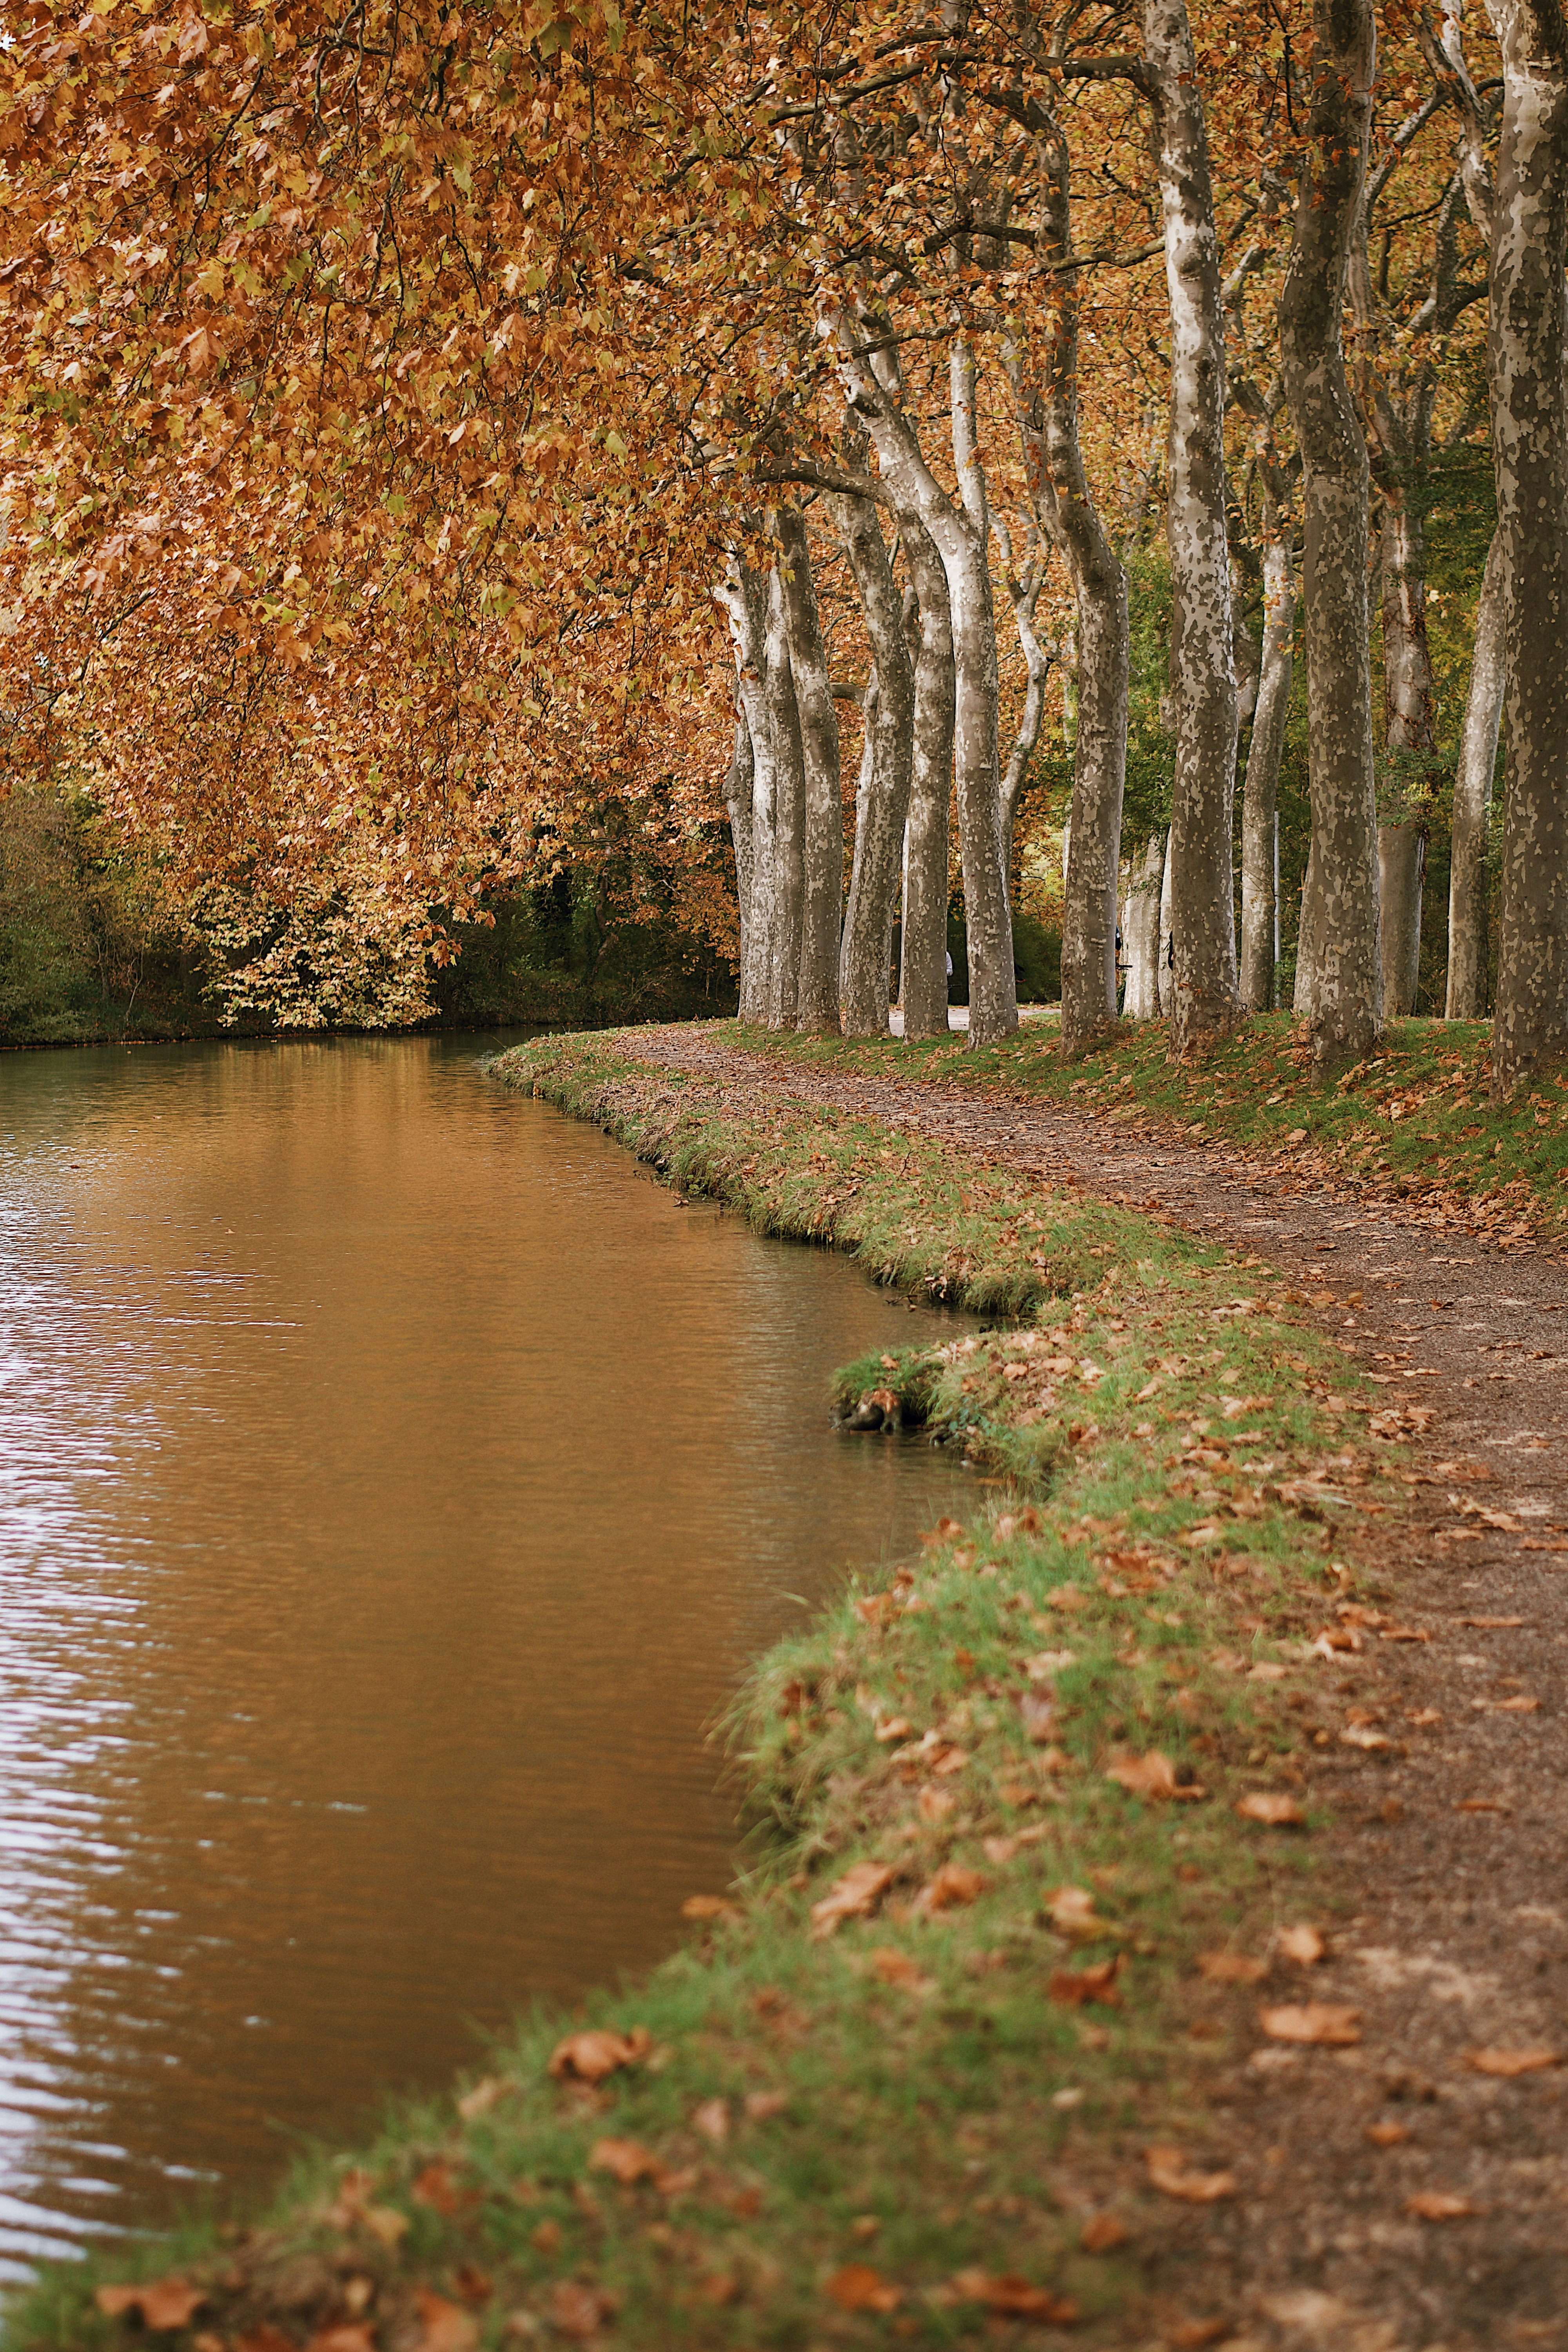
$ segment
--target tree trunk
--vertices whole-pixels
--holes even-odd
[[[1074,782],[1064,849],[1065,883],[1061,974],[1061,1050],[1069,1056],[1083,1051],[1115,1017],[1114,943],[1129,706],[1129,624],[1126,578],[1093,503],[1079,442],[1078,411],[1079,278],[1072,261],[1068,150],[1058,121],[1044,117],[1039,139],[1041,205],[1036,259],[1052,269],[1050,352],[1042,367],[1017,340],[1004,341],[1004,362],[1014,395],[1032,506],[1047,536],[1062,555],[1074,591],[1076,694],[1064,669],[1064,717],[1069,709]]]
[[[822,635],[805,525],[800,508],[789,502],[775,510],[773,530],[803,758],[803,883],[800,972],[795,1019],[801,1031],[837,1034],[839,1030],[838,962],[843,893],[843,820],[837,721]]]
[[[1162,877],[1159,907],[1159,934],[1157,961],[1157,1010],[1162,1017],[1169,1017],[1173,988],[1173,899],[1170,832],[1166,830],[1162,855]]]
[[[917,520],[904,520],[900,533],[918,605],[918,640],[914,661],[912,764],[906,840],[900,992],[906,1040],[948,1034],[946,947],[949,898],[950,825],[955,688],[950,608],[945,572],[934,544]]]
[[[1379,827],[1378,848],[1382,957],[1385,1014],[1403,1017],[1413,1008],[1419,974],[1420,927],[1426,844],[1419,826],[1412,824]]]
[[[1369,478],[1365,442],[1343,366],[1342,320],[1347,263],[1361,209],[1376,48],[1372,0],[1314,0],[1316,61],[1305,167],[1299,184],[1291,257],[1279,310],[1283,378],[1303,460],[1304,550],[1303,578],[1313,837],[1303,916],[1297,1005],[1308,1013],[1315,1071],[1321,1076],[1368,1054],[1380,1034],[1382,1016],[1374,769],[1371,721],[1366,579]]]
[[[1034,620],[1044,570],[1037,554],[1032,554],[1022,583],[1008,576],[1006,583],[1026,673],[1025,703],[1001,786],[1002,866],[1005,890],[1011,895],[1015,828],[1017,812],[1043,721],[1050,656],[1038,641]]]
[[[1568,665],[1563,655],[1568,623],[1568,413],[1564,378],[1564,261],[1568,240],[1568,37],[1556,0],[1490,0],[1503,56],[1503,108],[1496,172],[1489,323],[1489,364],[1498,511],[1504,577],[1505,700],[1508,746],[1498,980],[1492,1045],[1492,1094],[1500,1100],[1540,1063],[1568,1051]]]
[[[766,702],[774,767],[774,824],[773,828],[774,914],[766,1019],[774,1028],[795,1028],[797,1020],[805,916],[805,792],[804,752],[790,657],[784,588],[776,563],[769,573],[764,625]]]
[[[1477,1020],[1484,1014],[1487,976],[1486,845],[1504,686],[1504,589],[1501,540],[1495,532],[1487,561],[1476,621],[1474,651],[1453,796],[1448,961],[1446,1018]]]
[[[1419,790],[1421,780],[1405,772],[1412,757],[1430,759],[1435,753],[1435,684],[1431,668],[1425,605],[1425,541],[1420,518],[1401,488],[1384,499],[1381,541],[1385,739],[1392,769],[1378,831],[1383,1000],[1385,1018],[1406,1016],[1412,1009],[1418,980],[1422,889],[1426,858],[1425,817]]]
[[[1155,835],[1148,842],[1141,866],[1135,866],[1130,883],[1122,928],[1127,975],[1122,1011],[1127,1020],[1147,1021],[1157,1017],[1159,1007],[1159,961],[1161,940],[1161,897],[1164,862],[1162,836]]]
[[[900,519],[907,512],[926,529],[942,562],[950,598],[955,683],[953,767],[965,899],[970,974],[969,1044],[973,1048],[995,1042],[1017,1028],[1010,918],[1001,871],[997,663],[984,483],[973,435],[973,359],[965,341],[956,338],[952,353],[953,444],[962,505],[955,505],[926,466],[914,427],[902,405],[879,383],[858,344],[857,323],[846,316],[840,322],[840,356],[850,409],[868,430]]]
[[[754,1017],[747,1006],[754,993],[755,935],[752,914],[753,876],[753,824],[754,761],[749,728],[742,709],[736,710],[732,755],[724,788],[724,798],[731,833],[736,875],[740,947],[740,1010],[742,1020]]]
[[[1167,519],[1173,592],[1170,677],[1177,722],[1172,817],[1175,961],[1169,1051],[1177,1057],[1234,1026],[1242,1014],[1236,962],[1232,838],[1237,722],[1225,494],[1224,408],[1226,380],[1222,293],[1204,111],[1185,0],[1144,0],[1145,52],[1156,95],[1156,141],[1172,333],[1172,362]]]
[[[739,1011],[742,1021],[767,1023],[772,1001],[777,904],[775,839],[776,773],[766,676],[767,663],[764,593],[760,581],[737,550],[731,550],[719,598],[728,613],[734,645],[738,697],[751,745],[752,794],[750,837],[751,886],[743,902],[744,946]]]
[[[891,933],[912,766],[915,687],[900,593],[895,583],[875,506],[869,499],[846,497],[837,500],[838,524],[860,598],[875,670],[877,700],[866,704],[866,740],[871,755],[864,805],[858,792],[856,835],[848,903],[844,923],[840,976],[846,1034],[876,1035],[888,1034]]]
[[[1277,789],[1292,685],[1295,614],[1295,582],[1289,546],[1279,517],[1270,509],[1266,516],[1264,550],[1265,623],[1260,675],[1244,787],[1242,838],[1242,933],[1241,996],[1248,1010],[1267,1013],[1272,1006],[1274,988],[1276,918],[1275,873]]]

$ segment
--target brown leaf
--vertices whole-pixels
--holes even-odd
[[[1563,2063],[1565,2053],[1538,2046],[1522,2048],[1487,2048],[1472,2050],[1466,2054],[1466,2063],[1474,2071],[1494,2077],[1513,2078],[1530,2073],[1549,2070]]]
[[[1198,1969],[1207,1980],[1217,1983],[1253,1983],[1260,1980],[1268,1974],[1268,1962],[1244,1954],[1227,1951],[1214,1951],[1198,1955]]]
[[[985,1889],[987,1883],[982,1874],[955,1863],[947,1863],[939,1869],[916,1898],[917,1906],[932,1913],[965,1906],[975,1900]]]
[[[1161,1752],[1152,1751],[1141,1757],[1130,1752],[1116,1757],[1106,1769],[1105,1777],[1131,1793],[1156,1800],[1170,1799],[1178,1793],[1173,1767],[1170,1759]]]
[[[1433,2221],[1469,2217],[1477,2214],[1480,2210],[1469,2199],[1458,2194],[1438,2190],[1427,2190],[1415,2193],[1405,2200],[1405,2210],[1415,2217]]]
[[[1305,1812],[1296,1799],[1279,1792],[1252,1791],[1240,1800],[1236,1809],[1241,1818],[1271,1826],[1299,1826],[1305,1822]]]
[[[1236,2175],[1227,2171],[1206,2173],[1190,2168],[1180,2147],[1156,2145],[1144,2151],[1151,2184],[1163,2194],[1182,2201],[1198,2204],[1211,2203],[1237,2193]]]
[[[561,2280],[553,2285],[549,2314],[554,2327],[563,2335],[583,2341],[596,2334],[616,2307],[615,2297],[603,2289],[575,2280]]]
[[[1224,2316],[1215,2315],[1178,2323],[1170,2330],[1169,2340],[1174,2352],[1199,2352],[1231,2334],[1231,2322]]]
[[[1289,2004],[1259,2010],[1258,2016],[1261,2028],[1270,2038],[1294,2043],[1341,2047],[1352,2045],[1363,2040],[1359,2010],[1349,2006],[1312,2002],[1300,2005]]]
[[[720,2306],[731,2305],[739,2299],[741,2293],[741,2283],[734,2273],[726,2272],[710,2273],[698,2280],[696,2292],[703,2300]]]
[[[444,2160],[435,2160],[424,2168],[411,2185],[410,2194],[416,2201],[448,2218],[479,2201],[477,2191],[458,2188],[449,2167]]]
[[[1079,2316],[1079,2305],[1015,2273],[993,2275],[978,2268],[969,2268],[955,2274],[951,2285],[964,2299],[979,2302],[997,2315],[1070,2326]]]
[[[479,2326],[470,2311],[423,2287],[416,2292],[416,2304],[423,2333],[418,2341],[417,2352],[472,2352],[479,2340]],[[366,2330],[365,2352],[373,2352],[372,2337]],[[344,2346],[342,2352],[350,2352],[350,2347]]]
[[[654,2186],[661,2196],[671,2199],[688,2194],[697,2187],[701,2178],[700,2167],[694,2165],[673,2168],[662,2168],[654,2174]]]
[[[781,2090],[757,2090],[747,2094],[744,2102],[744,2109],[748,2120],[754,2122],[767,2121],[786,2111],[790,2103],[790,2094]]]
[[[1026,1692],[1019,1700],[1020,1719],[1026,1738],[1033,1745],[1048,1745],[1055,1738],[1058,1721],[1057,1708],[1054,1700]]]
[[[691,1922],[706,1922],[738,1918],[741,1915],[739,1908],[733,1902],[713,1895],[697,1895],[686,1898],[681,1906],[681,1917]]]
[[[320,2331],[310,2338],[304,2352],[375,2352],[374,2331],[371,2324],[355,2322],[337,2325]],[[427,2347],[427,2340],[421,2337],[414,2352],[466,2352],[476,2339],[471,2335],[463,2347]]]
[[[578,2079],[594,2084],[616,2071],[642,2063],[653,2047],[652,2035],[646,2027],[637,2026],[627,2035],[607,2029],[589,2029],[566,2037],[556,2047],[549,2062],[548,2073],[555,2079]]]
[[[1374,2122],[1367,2126],[1365,2137],[1374,2146],[1384,2148],[1405,2144],[1414,2137],[1410,2126],[1397,2121],[1382,2120]]]
[[[161,2279],[132,2285],[104,2285],[97,2289],[94,2299],[100,2310],[111,2318],[137,2309],[146,2328],[159,2333],[183,2328],[207,2298],[205,2291],[172,2273]]]
[[[488,2077],[483,2079],[456,2100],[457,2110],[465,2121],[476,2121],[489,2112],[518,2085],[500,2077]]]
[[[1052,1971],[1047,1985],[1048,1997],[1054,2001],[1066,2006],[1081,2006],[1090,2003],[1113,2006],[1121,2006],[1121,1996],[1114,1984],[1121,1964],[1121,1955],[1118,1955],[1079,1971],[1059,1969]]]
[[[813,1936],[818,1939],[832,1935],[844,1919],[868,1916],[894,1878],[891,1867],[867,1860],[852,1866],[838,1881],[829,1894],[812,1906]]]
[[[852,2263],[840,2268],[826,2283],[824,2293],[847,2313],[868,2311],[885,2315],[896,2309],[901,2300],[901,2290],[868,2265]]]
[[[590,2169],[608,2171],[623,2187],[629,2187],[645,2179],[651,2178],[658,2168],[658,2159],[641,2143],[634,2139],[605,2137],[595,2143],[589,2157]]]
[[[894,1948],[881,1947],[873,1950],[868,1958],[874,1973],[884,1982],[914,1992],[926,1992],[934,1989],[931,1980],[921,1972],[915,1960],[907,1953]]]
[[[236,2340],[235,2352],[299,2352],[294,2339],[272,2324],[264,2321],[257,2327]]]
[[[531,2242],[534,2250],[546,2260],[552,2260],[559,2252],[563,2242],[563,2232],[560,2221],[551,2217],[538,2224],[531,2233]]]
[[[1323,1937],[1318,1930],[1308,1925],[1302,1924],[1282,1930],[1279,1937],[1277,1948],[1283,1957],[1301,1966],[1313,1966],[1323,1958],[1326,1948]]]
[[[874,1737],[879,1744],[889,1744],[910,1738],[914,1728],[910,1720],[901,1716],[894,1716],[884,1719],[876,1726]]]
[[[1126,1931],[1097,1915],[1094,1909],[1095,1897],[1087,1890],[1066,1885],[1046,1896],[1046,1906],[1053,1928],[1072,1940],[1089,1941],[1122,1936]]]
[[[713,2097],[699,2105],[691,2116],[692,2126],[715,2147],[722,2147],[728,2140],[731,2120],[728,2101],[722,2097]]]
[[[1079,2243],[1084,2251],[1093,2253],[1107,2252],[1126,2242],[1130,2234],[1127,2225],[1113,2212],[1104,2211],[1091,2217],[1086,2223],[1080,2234]]]

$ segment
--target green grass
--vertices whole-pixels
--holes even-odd
[[[1125,1024],[1080,1060],[1063,1059],[1053,1023],[1031,1021],[1005,1044],[971,1052],[961,1037],[928,1042],[835,1040],[736,1028],[736,1043],[789,1064],[1005,1090],[1026,1098],[1066,1102],[1103,1117],[1158,1114],[1191,1134],[1277,1154],[1303,1179],[1352,1179],[1373,1194],[1460,1199],[1475,1205],[1482,1222],[1568,1223],[1568,1071],[1494,1109],[1489,1102],[1490,1024],[1411,1019],[1391,1024],[1383,1050],[1324,1087],[1311,1078],[1304,1037],[1291,1015],[1260,1016],[1187,1065],[1168,1059],[1164,1023]]]
[[[1188,2214],[1149,2187],[1140,2151],[1170,2141],[1206,2166],[1227,2153],[1205,2105],[1212,2075],[1255,2035],[1254,1991],[1209,1984],[1195,1957],[1226,1947],[1268,1958],[1275,1927],[1333,1904],[1313,1862],[1328,1817],[1310,1797],[1304,1759],[1338,1733],[1349,1671],[1306,1653],[1320,1627],[1378,1602],[1353,1531],[1397,1501],[1397,1423],[1328,1342],[1297,1327],[1261,1276],[1153,1219],[1071,1200],[860,1120],[766,1103],[624,1062],[613,1041],[550,1038],[501,1057],[496,1075],[595,1117],[680,1183],[719,1192],[767,1230],[831,1238],[884,1279],[1007,1315],[1005,1325],[881,1353],[839,1376],[841,1407],[879,1387],[994,1476],[966,1522],[932,1529],[919,1559],[847,1589],[807,1628],[759,1659],[724,1727],[746,1832],[728,1904],[647,1979],[522,2021],[466,2092],[395,2110],[368,2148],[306,2165],[254,2228],[210,2228],[47,2276],[12,2311],[5,2344],[36,2352],[121,2346],[134,2330],[91,2302],[100,2282],[175,2275],[205,2296],[187,2326],[161,2339],[183,2352],[276,2352],[336,2328],[331,2352],[453,2352],[579,2336],[598,2320],[625,2346],[776,2347],[966,2341],[1020,2294],[1078,2307],[1078,2343],[1124,2343],[1153,2307],[1206,2309]],[[599,2027],[636,2040],[635,2059],[590,2085],[552,2076],[551,2053],[568,2034]],[[883,1874],[865,1913],[822,1935],[819,1906],[858,1864]],[[1163,1802],[1128,1792],[1108,1767],[1157,1754],[1183,1792]],[[1248,1791],[1300,1799],[1304,1826],[1272,1829],[1237,1818]],[[1086,1972],[1116,1963],[1110,2000],[1080,2000]],[[1281,1998],[1300,1979],[1275,1958]]]

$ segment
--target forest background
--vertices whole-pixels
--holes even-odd
[[[1231,992],[1245,919],[1239,814],[1273,614],[1280,958],[1248,1002],[1303,1002],[1295,948],[1312,831],[1309,701],[1297,620],[1303,475],[1275,322],[1300,211],[1337,134],[1322,114],[1324,61],[1363,40],[1365,128],[1334,305],[1366,446],[1373,831],[1414,851],[1414,953],[1380,973],[1390,1012],[1449,1002],[1449,848],[1479,609],[1496,513],[1487,396],[1487,219],[1506,80],[1490,26],[1398,7],[1357,9],[1107,7],[487,8],[155,5],[24,10],[1,97],[6,760],[0,817],[0,1034],[16,1041],[188,1028],[205,1017],[284,1026],[488,1019],[591,1020],[730,1008],[741,947],[732,828],[748,656],[733,585],[807,579],[816,615],[782,615],[804,768],[832,766],[834,906],[851,897],[874,800],[908,817],[911,782],[887,720],[895,658],[866,585],[869,411],[845,416],[857,356],[834,320],[888,321],[899,410],[919,436],[940,498],[963,509],[964,432],[984,475],[981,536],[993,623],[994,772],[1020,993],[1060,992],[1067,835],[1083,776],[1084,586],[1060,509],[1064,456],[1031,439],[1030,383],[1069,418],[1088,506],[1127,583],[1126,752],[1110,863],[1110,914],[1142,956],[1137,1010],[1172,965],[1170,906],[1150,945],[1186,724],[1172,635],[1195,609],[1172,516],[1192,491],[1167,268],[1173,233],[1151,58],[1190,40],[1223,363],[1219,514],[1239,723],[1208,851],[1230,878]],[[940,938],[968,995],[963,780],[940,814]],[[1469,1012],[1489,1010],[1497,978],[1502,793],[1469,849],[1486,914]],[[878,539],[915,664],[928,609],[907,517],[882,505]],[[866,936],[897,964],[907,901],[884,872]],[[810,710],[812,625],[831,726]]]

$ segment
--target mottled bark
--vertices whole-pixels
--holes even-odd
[[[1426,848],[1423,832],[1415,823],[1379,826],[1378,849],[1382,955],[1385,1015],[1392,1017],[1406,1014],[1414,1005],[1419,971],[1420,924]]]
[[[1121,927],[1126,973],[1121,1013],[1125,1019],[1145,1021],[1157,1017],[1159,1010],[1159,961],[1161,940],[1161,897],[1164,863],[1163,837],[1157,834],[1148,841],[1142,860],[1133,867],[1125,902]]]
[[[1048,341],[1040,353],[1012,339],[1004,343],[1004,358],[1021,433],[1029,495],[1041,527],[1063,559],[1075,594],[1075,693],[1070,698],[1074,782],[1064,849],[1061,1045],[1066,1055],[1080,1053],[1115,1017],[1114,943],[1128,721],[1129,627],[1126,578],[1092,499],[1079,442],[1078,404],[1079,277],[1072,263],[1068,149],[1058,121],[1042,113],[1037,121],[1041,190],[1036,256],[1052,269]]]
[[[1568,1052],[1568,666],[1563,652],[1568,624],[1568,413],[1564,373],[1564,260],[1568,247],[1568,33],[1556,0],[1489,0],[1502,51],[1504,91],[1495,190],[1489,322],[1489,367],[1500,539],[1502,546],[1508,762],[1492,1074],[1494,1096],[1503,1097],[1540,1063]]]
[[[839,1033],[838,960],[843,893],[843,823],[837,720],[821,628],[805,518],[797,506],[786,502],[774,512],[773,533],[802,753],[802,887],[800,969],[795,1007],[795,1024],[803,1032]]]
[[[1419,799],[1419,778],[1407,774],[1407,762],[1436,755],[1436,699],[1426,627],[1425,540],[1420,517],[1401,485],[1385,495],[1380,540],[1384,655],[1385,746],[1392,769],[1378,831],[1383,991],[1384,1017],[1402,1017],[1413,1009],[1418,976],[1422,892],[1426,858],[1425,818]]]
[[[844,497],[836,501],[839,530],[859,595],[875,669],[877,695],[866,704],[865,792],[857,795],[856,835],[847,906],[844,919],[840,978],[846,1034],[878,1035],[888,1033],[891,936],[913,758],[914,674],[906,637],[901,597],[895,583],[875,506],[869,499]]]
[[[1478,1019],[1484,1015],[1488,961],[1486,846],[1504,688],[1504,586],[1501,541],[1495,532],[1489,552],[1476,619],[1474,650],[1453,795],[1447,1019]]]
[[[1263,556],[1265,621],[1258,688],[1244,786],[1242,833],[1242,899],[1241,995],[1249,1011],[1269,1011],[1274,994],[1276,921],[1276,821],[1278,782],[1292,686],[1296,586],[1289,545],[1279,519],[1271,505],[1266,509]]]
[[[1307,1011],[1316,1071],[1321,1076],[1368,1053],[1382,1029],[1382,990],[1366,583],[1369,479],[1365,444],[1344,366],[1342,319],[1348,258],[1360,215],[1376,50],[1372,0],[1314,0],[1315,49],[1310,128],[1296,204],[1292,253],[1279,307],[1282,372],[1303,463],[1303,593],[1313,833],[1309,893],[1304,895],[1298,1006]]]
[[[767,1019],[772,1027],[795,1028],[797,1016],[805,912],[805,759],[790,657],[784,588],[776,563],[768,575],[764,619],[765,688],[768,725],[773,747],[774,780],[773,857],[774,882],[773,923],[767,1002]]]
[[[1232,823],[1237,734],[1232,611],[1225,507],[1224,408],[1226,379],[1222,292],[1204,110],[1185,0],[1144,0],[1144,47],[1155,103],[1155,153],[1160,183],[1171,330],[1172,374],[1166,507],[1173,583],[1171,677],[1177,740],[1172,818],[1175,956],[1169,1050],[1177,1057],[1236,1024],[1242,1013],[1237,973],[1232,857]]]
[[[719,597],[729,617],[734,648],[738,698],[751,746],[752,772],[751,875],[739,1010],[742,1020],[764,1024],[770,1017],[777,906],[775,842],[776,777],[766,673],[765,596],[761,581],[737,551],[731,551]]]
[[[910,622],[915,633],[912,761],[905,848],[900,991],[905,1038],[946,1035],[948,1025],[946,948],[949,894],[950,827],[955,688],[950,608],[945,571],[934,544],[917,520],[906,519],[900,534],[917,604]]]
[[[754,871],[753,823],[754,762],[751,737],[743,709],[738,707],[735,719],[732,755],[725,781],[724,799],[731,829],[736,875],[740,957],[740,1000],[742,1018],[755,1017],[748,1007],[755,993],[755,938],[752,913]]]
[[[1169,1016],[1173,965],[1173,896],[1169,830],[1167,830],[1163,852],[1157,980],[1159,994],[1158,1010],[1162,1017]]]
[[[953,780],[957,802],[970,965],[969,1045],[976,1048],[1014,1032],[1017,1024],[1010,917],[1001,870],[997,656],[987,543],[989,530],[984,481],[973,433],[973,360],[962,336],[953,341],[951,375],[953,446],[960,499],[951,499],[926,465],[913,422],[896,395],[879,382],[861,347],[862,328],[847,316],[839,323],[839,351],[850,409],[868,432],[896,509],[920,522],[932,539],[942,562],[950,598],[955,685]]]
[[[1036,634],[1035,618],[1046,568],[1037,525],[1026,562],[1020,575],[1014,572],[1010,541],[1001,526],[997,527],[1005,555],[1005,583],[1026,668],[1025,701],[1001,784],[1002,864],[1005,887],[1010,894],[1016,819],[1043,721],[1051,656]]]

